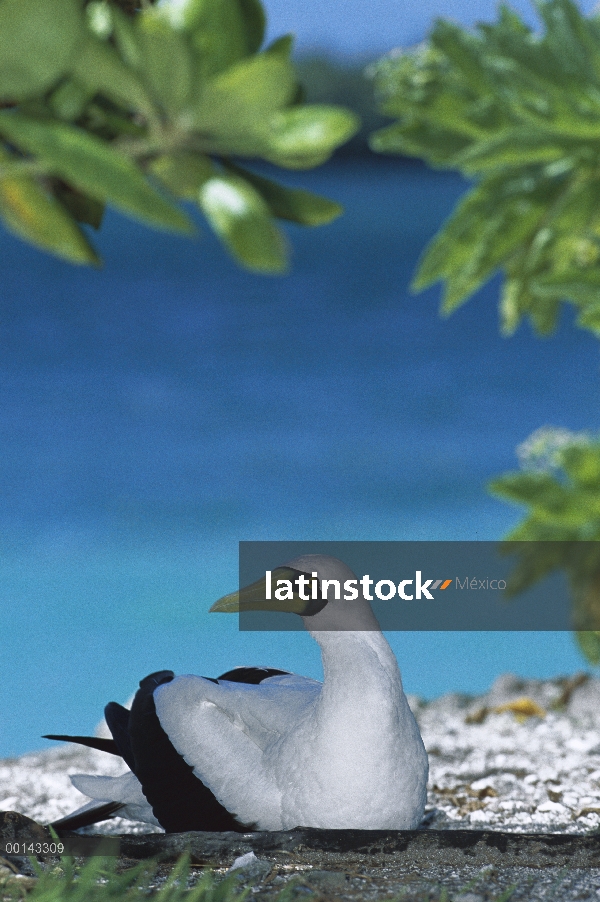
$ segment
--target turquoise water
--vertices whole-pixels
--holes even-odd
[[[401,162],[342,162],[288,179],[341,200],[348,210],[338,223],[315,231],[289,230],[294,262],[290,276],[277,280],[237,270],[205,228],[200,243],[159,235],[111,214],[96,239],[106,261],[102,271],[78,271],[1,234],[3,281],[0,300],[0,548],[2,627],[0,686],[0,757],[39,748],[41,733],[92,731],[107,700],[124,701],[148,672],[162,668],[213,675],[240,663],[268,664],[319,676],[318,652],[311,639],[301,634],[239,634],[236,618],[206,613],[211,602],[236,586],[239,539],[497,539],[515,522],[519,513],[484,494],[487,479],[516,465],[514,449],[533,429],[548,423],[575,429],[598,428],[597,398],[600,376],[597,343],[564,316],[557,338],[537,341],[526,326],[509,342],[497,335],[497,280],[448,321],[438,318],[439,289],[412,296],[406,289],[420,252],[465,187],[458,178]],[[583,666],[567,634],[396,634],[390,636],[409,691],[431,696],[450,690],[481,691],[503,670],[544,677]]]

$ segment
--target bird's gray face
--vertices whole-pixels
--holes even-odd
[[[357,583],[356,576],[342,561],[322,555],[305,555],[287,563],[271,572],[271,598],[267,590],[267,581],[264,577],[246,588],[222,598],[211,607],[211,611],[233,612],[259,610],[266,610],[296,613],[303,617],[305,626],[317,640],[324,635],[323,631],[350,631],[379,630],[379,625],[368,602],[357,588],[355,597],[348,599],[344,593],[344,585],[348,579]],[[327,598],[322,598],[324,583],[327,579]],[[332,581],[338,584],[340,597],[336,598],[336,589]]]

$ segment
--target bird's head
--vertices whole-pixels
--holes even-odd
[[[323,555],[314,554],[301,556],[271,571],[269,586],[266,576],[248,586],[221,598],[210,608],[211,612],[239,612],[261,610],[296,613],[304,618],[306,627],[311,630],[379,629],[368,602],[363,596],[362,589],[351,569],[339,559]],[[348,583],[354,584],[351,590]],[[354,594],[354,598],[345,597]]]

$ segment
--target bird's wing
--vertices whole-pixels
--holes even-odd
[[[157,716],[172,744],[223,806],[236,814],[241,822],[256,823],[260,829],[277,829],[280,822],[280,793],[270,769],[264,766],[263,749],[277,741],[306,710],[320,689],[320,683],[293,676],[275,676],[256,686],[224,681],[217,684],[195,676],[181,676],[156,688],[154,695]]]
[[[217,687],[208,689],[207,697],[221,708],[245,734],[263,750],[273,741],[289,732],[312,706],[320,693],[322,684],[315,680],[293,674],[285,674],[271,677],[256,685],[240,684],[220,681]]]

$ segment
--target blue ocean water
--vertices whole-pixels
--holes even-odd
[[[414,297],[407,288],[419,255],[466,186],[458,177],[400,161],[342,161],[286,180],[339,199],[347,214],[326,229],[288,229],[293,252],[291,273],[282,279],[252,275],[237,269],[205,227],[200,242],[157,234],[112,213],[95,239],[106,261],[98,272],[67,266],[1,233],[3,273],[0,303],[0,599],[2,626],[0,673],[0,757],[42,747],[41,733],[92,731],[107,700],[125,701],[143,676],[162,667],[214,676],[236,664],[259,662],[319,676],[319,649],[305,634],[239,634],[236,618],[206,613],[211,602],[237,585],[237,541],[264,539],[496,539],[518,520],[519,513],[486,495],[486,480],[516,465],[515,448],[533,429],[549,423],[574,429],[596,429],[600,374],[597,341],[575,327],[567,311],[555,338],[540,342],[525,325],[512,340],[500,339],[497,326],[497,279],[447,321],[438,317],[439,287]],[[431,697],[448,690],[481,691],[503,670],[544,677],[583,666],[568,634],[397,633],[389,636],[399,659],[407,690]]]

